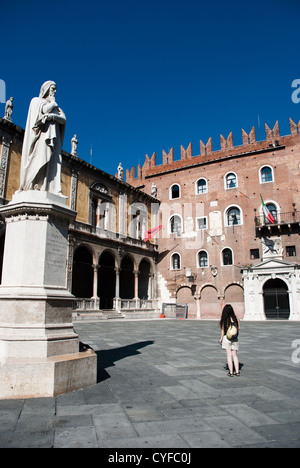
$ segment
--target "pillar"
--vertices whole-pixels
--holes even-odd
[[[120,275],[121,269],[119,268],[115,268],[116,277],[115,292],[114,306],[115,310],[120,311],[121,307],[120,290]]]
[[[97,355],[91,350],[80,352],[78,335],[74,329],[72,319],[72,305],[74,298],[67,288],[68,232],[69,224],[74,221],[76,213],[66,206],[66,198],[43,191],[31,190],[15,193],[11,202],[0,209],[1,214],[5,217],[7,226],[3,265],[2,283],[0,287],[0,356],[1,360],[0,373],[0,398],[19,398],[50,397],[76,390],[97,383]]]
[[[116,278],[115,295],[115,296],[117,299],[120,298],[120,275],[121,269],[119,268],[115,268]]]
[[[98,277],[99,265],[94,264],[92,265],[93,271],[93,297],[95,304],[95,308],[98,308],[99,306],[98,286]]]
[[[138,270],[134,270],[134,298],[137,299],[138,299],[138,280],[139,272]]]
[[[197,317],[195,318],[200,319],[201,319],[200,301],[200,295],[194,295],[194,299],[196,300],[197,313]]]

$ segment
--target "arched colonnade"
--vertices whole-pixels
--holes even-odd
[[[154,278],[155,268],[152,259],[140,255],[128,253],[123,253],[121,248],[117,251],[107,248],[96,252],[90,245],[82,244],[75,248],[73,256],[72,283],[71,292],[77,298],[93,299],[95,304],[101,309],[112,309],[116,308],[117,301],[138,299],[143,300],[150,300],[155,298],[155,283]]]
[[[238,282],[227,283],[222,291],[218,291],[215,285],[210,283],[206,283],[196,286],[191,286],[187,284],[182,284],[175,293],[176,301],[178,303],[186,303],[188,306],[188,318],[219,319],[221,315],[223,307],[226,303],[231,303],[233,306],[235,311],[240,318],[242,318],[244,314],[244,294],[243,285]]]

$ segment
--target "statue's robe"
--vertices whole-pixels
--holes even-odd
[[[47,120],[47,114],[43,114],[43,106],[49,102],[45,98],[36,97],[31,100],[28,114],[23,144],[20,177],[20,190],[29,190],[35,188],[52,192],[57,194],[61,193],[61,166],[62,158],[61,153],[65,130],[65,124]],[[66,119],[63,112],[59,107],[52,110],[51,114],[57,114]]]

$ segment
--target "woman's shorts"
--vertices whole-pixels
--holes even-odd
[[[237,351],[239,350],[239,346],[238,339],[231,341],[229,341],[225,335],[223,338],[222,345],[222,349],[224,349],[228,350],[228,349]]]

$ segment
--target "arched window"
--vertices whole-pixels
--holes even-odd
[[[269,166],[264,166],[260,171],[260,179],[261,183],[265,183],[272,182],[273,180],[273,171],[271,167]]]
[[[229,226],[238,225],[242,224],[241,219],[241,212],[239,208],[237,207],[230,207],[227,211],[227,225]]]
[[[198,253],[198,263],[200,268],[208,267],[208,255],[206,251],[203,250]]]
[[[92,185],[90,189],[90,208],[89,221],[95,228],[99,228],[107,230],[113,230],[111,225],[113,216],[113,207],[112,198],[107,188],[101,183],[96,182]]]
[[[171,257],[171,269],[174,270],[180,270],[181,268],[181,258],[179,254],[178,253],[174,253]]]
[[[222,262],[223,266],[232,265],[233,265],[233,254],[231,249],[229,248],[224,248],[222,252]]]
[[[142,240],[147,229],[148,216],[147,211],[147,206],[142,203],[138,202],[134,202],[131,206],[130,204],[129,212],[131,216],[131,219],[129,227],[129,231],[132,238]]]
[[[170,231],[172,234],[176,234],[180,235],[182,231],[182,224],[181,217],[178,215],[173,215],[170,220]]]
[[[226,189],[232,189],[237,187],[237,175],[234,173],[228,173],[225,178],[225,185]]]
[[[207,186],[207,182],[203,177],[196,182],[196,194],[202,194],[207,193],[208,189]]]
[[[173,184],[170,189],[170,199],[175,199],[180,198],[181,194],[180,193],[180,186],[177,184]]]

